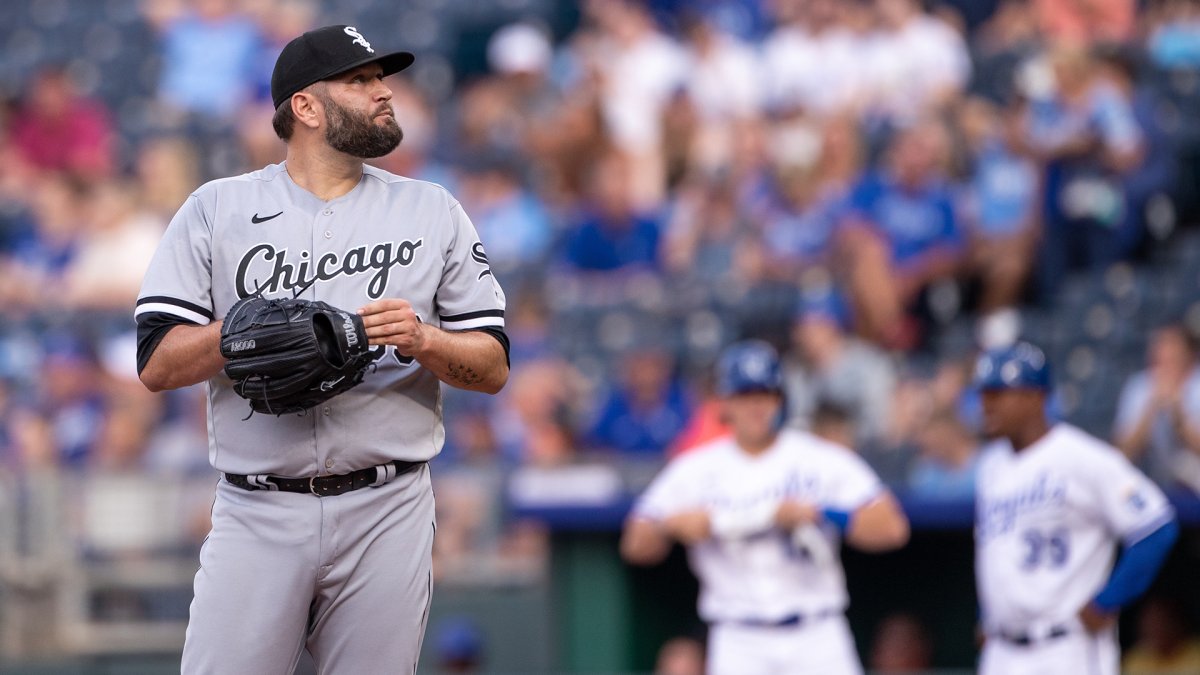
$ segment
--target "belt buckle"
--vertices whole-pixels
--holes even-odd
[[[309,490],[314,496],[321,497],[323,496],[317,490],[315,483],[316,479],[320,476],[312,476],[309,480]]]

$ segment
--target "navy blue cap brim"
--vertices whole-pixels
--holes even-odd
[[[399,51],[379,56],[370,55],[358,61],[345,65],[339,65],[330,71],[315,77],[301,85],[297,86],[292,91],[284,93],[280,99],[274,102],[276,108],[296,93],[317,82],[333,78],[340,74],[371,63],[379,63],[385,77],[401,72],[413,64],[415,57],[411,52],[403,51]]]

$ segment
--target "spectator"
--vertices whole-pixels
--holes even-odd
[[[889,145],[883,168],[862,180],[851,195],[841,243],[846,258],[849,289],[859,330],[866,336],[889,347],[914,347],[919,341],[919,328],[916,323],[922,293],[935,282],[953,280],[960,270],[964,244],[958,216],[943,176],[949,149],[945,127],[933,120],[926,120],[898,133]]]
[[[488,64],[495,76],[492,81],[497,91],[507,101],[507,106],[513,113],[510,143],[521,153],[534,153],[554,141],[556,118],[565,104],[562,93],[551,77],[554,53],[550,38],[542,28],[528,23],[517,23],[501,27],[489,40],[487,50]]]
[[[554,234],[552,224],[540,201],[523,188],[518,168],[511,159],[495,154],[477,156],[460,163],[462,178],[460,184],[462,202],[471,214],[481,241],[486,246],[488,262],[492,270],[503,279],[507,274],[539,267],[546,257]]]
[[[438,672],[446,675],[455,674],[479,673],[484,664],[484,639],[482,631],[474,621],[465,616],[450,616],[438,623],[433,632],[437,661]]]
[[[1041,31],[1050,42],[1065,42],[1104,41],[1115,42],[1128,40],[1133,34],[1136,0],[1088,0],[1076,3],[1053,0],[1032,0]]]
[[[811,418],[811,430],[814,435],[844,447],[854,449],[856,445],[854,421],[851,415],[844,407],[829,401],[819,401],[813,411]]]
[[[768,105],[779,114],[801,110],[823,119],[833,118],[841,114],[856,115],[866,99],[867,78],[862,57],[864,34],[852,25],[870,10],[869,6],[832,0],[815,0],[807,3],[774,3],[779,25],[765,41],[763,47]]]
[[[1143,243],[1147,228],[1150,205],[1155,197],[1161,198],[1174,189],[1177,178],[1177,157],[1174,151],[1175,135],[1167,132],[1160,92],[1148,85],[1137,83],[1138,58],[1132,50],[1117,45],[1097,50],[1098,80],[1111,84],[1121,97],[1129,101],[1134,118],[1143,135],[1143,148],[1136,161],[1122,172],[1122,182],[1127,204],[1119,230],[1122,234],[1121,250],[1137,252]]]
[[[1132,675],[1182,675],[1200,672],[1200,638],[1190,631],[1185,612],[1178,598],[1160,595],[1147,598],[1142,604],[1136,619],[1136,641],[1125,653],[1122,664],[1122,672]]]
[[[752,185],[741,206],[762,229],[762,240],[771,276],[796,281],[814,267],[829,268],[835,263],[833,252],[839,221],[843,214],[849,192],[860,178],[861,152],[857,129],[852,121],[845,119],[826,122],[816,129],[800,121],[794,121],[782,128],[778,127],[771,144],[773,160],[768,174]]]
[[[826,294],[803,297],[797,310],[792,329],[793,354],[785,363],[785,385],[791,423],[801,427],[812,427],[814,414],[822,400],[841,407],[850,418],[853,430],[852,441],[845,444],[855,448],[876,443],[883,437],[890,414],[891,401],[896,382],[896,373],[889,359],[875,347],[847,333],[846,328],[847,317],[836,297]]]
[[[30,226],[21,228],[21,232],[15,237],[7,256],[0,258],[0,298],[4,299],[7,309],[14,314],[48,306],[42,301],[60,292],[63,277],[76,255],[88,189],[85,183],[66,174],[46,174],[35,184],[30,206]]]
[[[159,87],[159,98],[177,111],[213,117],[218,120],[229,120],[253,99],[260,74],[264,36],[251,17],[241,12],[233,0],[189,0],[183,12],[172,12],[171,3],[145,3],[149,21],[161,31],[162,66]]]
[[[506,332],[510,339],[510,359],[514,365],[551,357],[556,353],[552,343],[554,333],[546,304],[546,300],[540,290],[532,288],[518,288],[512,293],[508,293],[508,309],[506,309]]]
[[[634,0],[586,0],[583,4],[583,14],[598,30],[587,59],[588,65],[598,75],[600,106],[605,124],[615,148],[630,160],[625,169],[631,177],[629,198],[638,209],[645,209],[662,203],[665,186],[660,120],[666,103],[683,81],[688,67],[685,53],[675,42],[659,31],[645,3]]]
[[[1048,93],[1032,91],[1025,118],[1025,141],[1029,149],[1044,165],[1044,231],[1039,260],[1042,293],[1055,292],[1065,273],[1072,268],[1100,269],[1125,257],[1136,234],[1124,230],[1132,223],[1125,217],[1128,207],[1122,175],[1139,163],[1145,141],[1126,95],[1101,76],[1092,55],[1077,45],[1058,45],[1049,56],[1053,87]]]
[[[168,221],[200,182],[200,164],[197,149],[192,141],[184,136],[163,136],[146,140],[139,146],[134,162],[134,171],[138,185],[139,200],[147,211]]]
[[[54,458],[57,465],[77,469],[85,466],[94,459],[106,416],[106,402],[100,386],[96,361],[88,345],[72,334],[46,337],[42,362],[42,386],[36,408],[49,424],[54,446]]]
[[[629,162],[619,154],[611,153],[596,161],[589,182],[589,199],[584,215],[571,226],[567,235],[564,250],[565,261],[575,270],[585,272],[612,272],[632,268],[657,269],[660,226],[658,218],[640,211],[635,203],[630,183],[634,177],[628,170]]]
[[[1196,365],[1196,349],[1194,341],[1182,324],[1170,324],[1156,329],[1151,336],[1146,354],[1147,367],[1129,378],[1122,389],[1117,408],[1113,435],[1116,445],[1154,480],[1165,487],[1181,482],[1200,493],[1200,414],[1200,371]]]
[[[666,269],[675,276],[708,287],[725,286],[743,288],[753,286],[771,271],[762,263],[761,248],[737,202],[737,186],[729,179],[692,174],[678,188],[667,219],[660,256]]]
[[[1016,75],[1019,69],[1026,61],[1040,52],[1042,41],[1038,28],[1036,15],[1031,5],[1031,0],[1001,0],[994,11],[973,33],[971,42],[973,73],[969,88],[972,93],[989,99],[1004,106],[1016,98]]]
[[[898,612],[887,615],[877,626],[871,646],[867,666],[875,673],[913,673],[927,670],[932,667],[932,658],[933,646],[924,623],[915,615],[904,612]]]
[[[88,458],[88,471],[137,471],[146,469],[146,459],[154,429],[159,420],[162,400],[145,392],[108,397],[93,456]]]
[[[599,409],[586,435],[589,445],[596,448],[633,455],[656,456],[663,454],[674,438],[681,432],[690,416],[692,408],[691,400],[676,373],[674,360],[668,352],[646,345],[623,356],[618,366],[619,379],[601,400]]]
[[[1190,0],[1165,0],[1150,8],[1153,17],[1150,23],[1152,27],[1147,40],[1147,52],[1156,65],[1163,68],[1172,69],[1200,68],[1200,5]]]
[[[76,254],[64,273],[61,301],[74,310],[101,310],[118,311],[135,302],[145,272],[166,227],[166,222],[141,208],[132,185],[118,180],[109,180],[98,184],[91,190],[85,208],[87,225],[79,237]]]
[[[661,646],[656,657],[654,675],[705,675],[705,653],[704,646],[698,639],[682,636],[670,639]]]
[[[965,43],[961,34],[939,17],[924,13],[919,0],[874,0],[881,29],[870,42],[865,58],[870,59],[873,112],[882,119],[901,124],[909,124],[950,104],[967,83],[971,66]]]
[[[565,361],[552,356],[524,363],[523,367],[514,370],[512,378],[492,412],[492,424],[502,457],[517,462],[546,466],[563,464],[572,460],[577,449],[569,431],[574,425],[582,391],[580,374]]]
[[[978,442],[952,411],[942,410],[933,414],[917,435],[918,451],[908,476],[908,487],[912,495],[928,499],[970,501],[974,494],[975,486],[975,475],[978,458]]]
[[[9,141],[28,168],[40,172],[64,172],[86,179],[105,177],[113,172],[115,164],[115,135],[108,111],[100,101],[84,97],[66,69],[58,66],[46,66],[34,74],[22,105],[18,108],[9,126]]]
[[[732,135],[738,130],[738,122],[757,118],[761,109],[762,97],[762,71],[756,54],[751,48],[720,28],[713,17],[699,11],[695,13],[685,12],[682,19],[687,55],[687,73],[681,88],[694,108],[698,127],[687,150],[692,165],[711,171],[729,164],[736,145]],[[669,123],[665,130],[670,134],[671,127]]]
[[[969,244],[966,264],[970,275],[976,277],[981,287],[977,308],[984,315],[1019,305],[1032,267],[1035,246],[1040,235],[1039,200],[1039,174],[1035,164],[1017,152],[1008,139],[1006,113],[985,99],[976,97],[965,100],[960,107],[959,122],[973,162],[971,173],[964,188],[961,210]]]

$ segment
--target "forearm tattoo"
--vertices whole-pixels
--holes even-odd
[[[465,364],[458,364],[450,363],[448,366],[448,374],[451,380],[463,385],[473,385],[482,382],[483,377],[477,373],[471,368]]]

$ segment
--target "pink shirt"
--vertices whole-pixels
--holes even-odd
[[[24,160],[36,168],[47,170],[68,170],[92,175],[110,173],[113,168],[113,132],[107,113],[99,104],[80,99],[71,108],[71,114],[63,118],[53,119],[37,116],[27,111],[19,112],[14,119],[10,133],[11,141]]]

